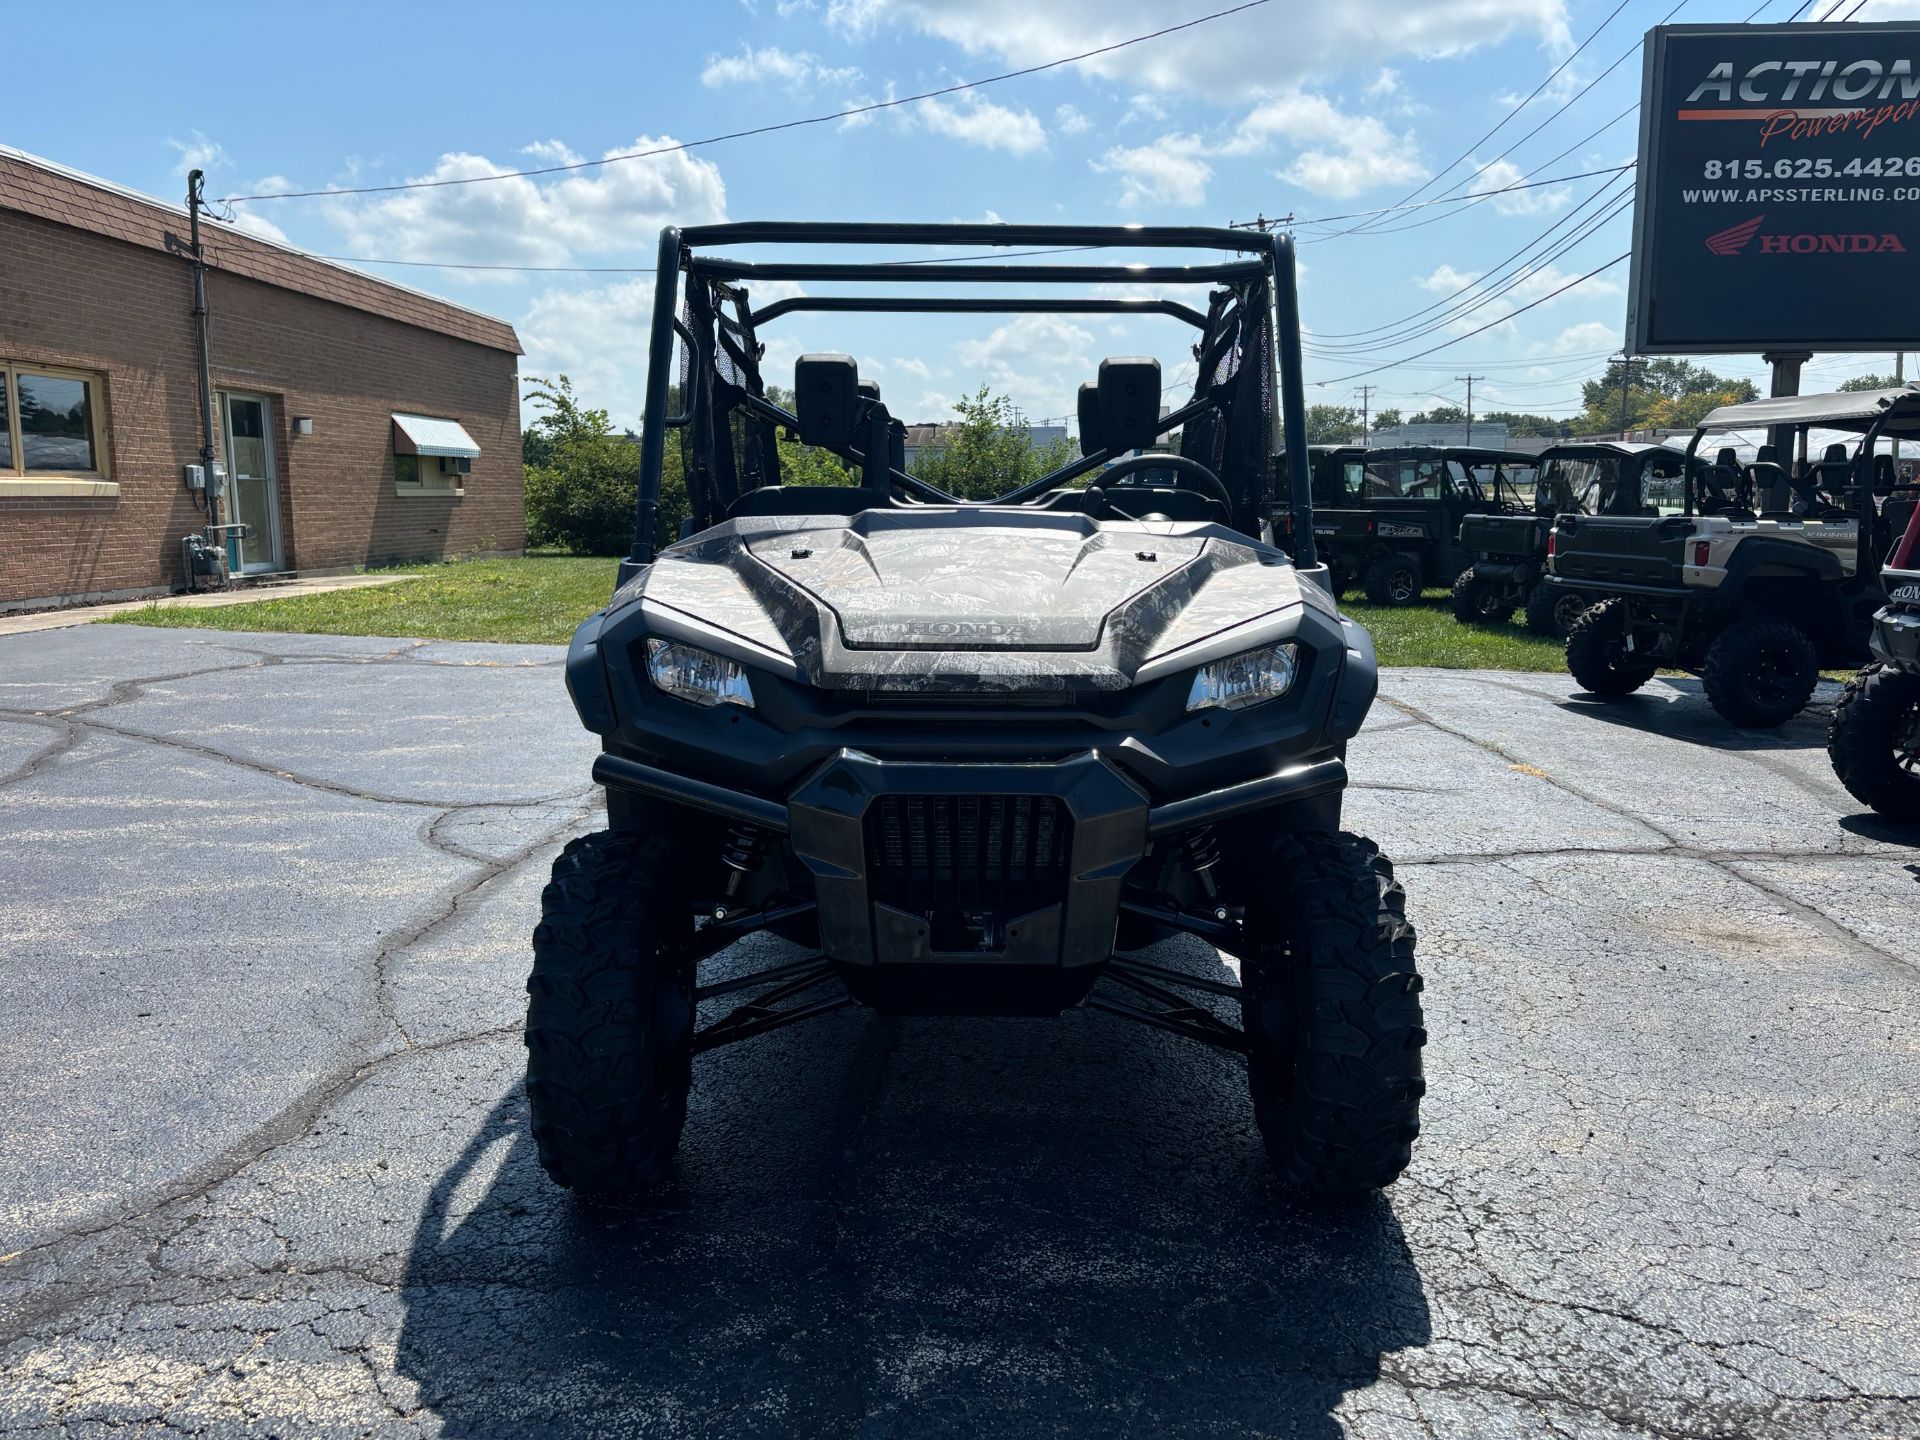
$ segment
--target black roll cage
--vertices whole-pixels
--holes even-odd
[[[771,450],[775,425],[797,430],[798,418],[766,399],[759,380],[757,327],[796,312],[1161,314],[1200,330],[1195,398],[1159,421],[1159,436],[1209,415],[1230,419],[1253,384],[1278,382],[1278,415],[1288,459],[1292,510],[1306,522],[1295,527],[1295,565],[1316,565],[1293,242],[1288,234],[1201,227],[795,222],[746,222],[661,230],[658,245],[632,550],[618,572],[620,585],[653,561],[667,430],[689,427],[695,463],[686,477],[696,525],[704,527],[738,499],[733,448],[714,441],[739,411],[764,449]],[[754,261],[707,255],[708,249],[760,244],[1215,250],[1248,257],[1195,265],[911,261],[876,262]],[[753,280],[1008,284],[1215,285],[1207,312],[1160,297],[795,296],[752,312],[737,282]],[[894,491],[942,505],[1005,506],[1025,503],[1117,457],[1099,449],[993,500],[962,501],[906,473],[898,447],[898,428],[875,399],[849,445],[830,447],[860,468],[874,505],[892,504]],[[1225,425],[1223,443],[1259,444],[1259,463],[1242,466],[1248,492],[1232,495],[1235,527],[1257,536],[1266,511],[1273,436],[1249,437],[1244,409],[1239,427]],[[689,379],[682,414],[668,414],[676,336],[686,345]],[[1207,377],[1246,336],[1258,337],[1265,356],[1236,355],[1232,375],[1210,385]],[[1271,392],[1252,414],[1273,412]],[[679,314],[684,279],[686,317]]]

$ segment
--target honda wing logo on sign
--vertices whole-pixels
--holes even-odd
[[[1739,254],[1753,239],[1765,217],[1761,215],[1707,237],[1706,246],[1713,254],[1726,256]]]

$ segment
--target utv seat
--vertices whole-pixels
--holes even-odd
[[[1715,463],[1697,472],[1689,483],[1698,499],[1700,513],[1706,515],[1735,516],[1745,511],[1743,491],[1747,480],[1738,464],[1736,451],[1731,447],[1724,447],[1718,451]]]

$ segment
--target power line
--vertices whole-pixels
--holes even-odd
[[[1317,352],[1326,355],[1342,354],[1351,359],[1375,353],[1389,345],[1405,343],[1436,332],[1476,312],[1542,272],[1556,260],[1593,235],[1609,221],[1624,211],[1631,198],[1631,190],[1617,197],[1573,234],[1558,242],[1517,270],[1495,288],[1415,326],[1359,344],[1344,346],[1320,347]]]
[[[1564,59],[1547,76],[1531,93],[1514,106],[1488,131],[1475,141],[1459,156],[1402,198],[1402,205],[1418,196],[1464,160],[1470,158],[1473,152],[1517,116],[1563,72],[1599,35],[1625,7],[1627,0],[1620,0],[1611,13]]]
[[[1495,282],[1508,265],[1518,262],[1523,266],[1530,262],[1525,258],[1539,246],[1545,245],[1554,232],[1569,224],[1613,186],[1609,180],[1543,231],[1530,239],[1517,250],[1466,282],[1454,291],[1412,313],[1393,320],[1351,332],[1328,332],[1315,338],[1322,340],[1357,340],[1365,336],[1377,336],[1414,322],[1477,288]]]
[[[623,162],[688,151],[729,141],[833,122],[977,89],[1088,60],[1264,6],[1271,0],[1244,0],[1240,4],[1121,41],[1027,67],[907,96],[869,103],[825,114],[745,129],[688,142],[681,142],[589,160],[492,174],[395,183],[384,185],[276,192],[222,197],[221,203],[382,193],[473,184],[578,171]]]
[[[1544,179],[1523,181],[1489,190],[1456,196],[1439,197],[1422,201],[1414,201],[1363,211],[1297,220],[1296,225],[1320,225],[1348,219],[1379,216],[1447,204],[1464,204],[1471,201],[1603,175],[1614,175],[1635,167],[1636,161],[1620,165]],[[1339,237],[1327,236],[1318,239],[1330,239]]]
[[[1459,344],[1555,298],[1614,267],[1629,258],[1630,251],[1619,255],[1592,270],[1565,283],[1554,290],[1499,318],[1464,334],[1412,355],[1314,383],[1317,388],[1343,383],[1394,368],[1405,361],[1420,359]]]
[[[656,267],[610,267],[525,265],[317,255],[313,258],[337,263],[528,273],[635,274],[657,274]],[[941,264],[1029,257],[1083,252],[1102,247],[1077,246],[1013,251],[1002,250],[970,255],[927,257],[874,262],[876,267]]]

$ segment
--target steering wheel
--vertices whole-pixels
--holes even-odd
[[[1098,480],[1103,487],[1137,471],[1155,469],[1172,470],[1177,487],[1194,491],[1218,502],[1231,513],[1233,507],[1231,497],[1223,482],[1210,468],[1190,458],[1167,454],[1141,454],[1124,459],[1107,468]]]

